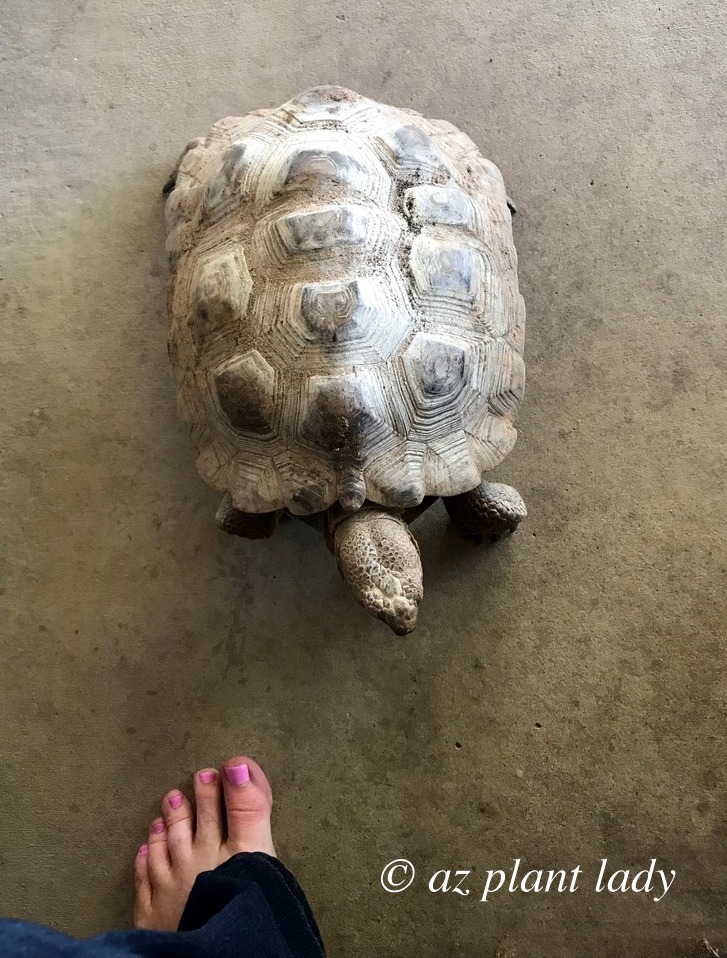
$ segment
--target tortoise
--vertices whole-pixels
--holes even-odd
[[[270,537],[283,515],[301,516],[323,532],[343,578],[364,607],[402,636],[414,628],[423,589],[419,548],[407,524],[440,496],[456,529],[465,537],[490,541],[515,530],[527,511],[517,490],[483,477],[504,459],[516,441],[514,418],[524,393],[524,304],[518,289],[510,203],[498,167],[482,157],[472,140],[450,123],[379,103],[338,86],[321,86],[304,92],[279,107],[223,119],[186,147],[167,186],[166,219],[171,270],[169,354],[175,373],[180,414],[189,423],[199,474],[224,495],[215,520],[224,531],[251,538]]]

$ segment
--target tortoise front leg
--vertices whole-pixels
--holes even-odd
[[[522,520],[528,515],[523,499],[514,488],[504,484],[483,481],[475,489],[460,495],[442,498],[454,528],[465,538],[480,542],[496,542],[502,535],[514,532]]]
[[[280,510],[267,513],[249,513],[239,510],[233,505],[231,496],[228,492],[223,498],[218,508],[215,518],[218,527],[228,533],[251,539],[266,538],[272,536],[285,510]]]

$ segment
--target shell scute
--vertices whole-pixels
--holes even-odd
[[[256,182],[258,169],[269,148],[269,140],[251,134],[246,137],[234,141],[221,155],[211,171],[205,190],[202,202],[206,225],[213,225],[238,209],[242,204],[250,199]]]
[[[311,377],[304,385],[303,407],[299,437],[301,442],[329,455],[336,471],[354,466],[363,467],[387,442],[393,434],[383,398],[374,377],[354,372]]]
[[[368,210],[364,207],[347,204],[341,204],[298,213],[290,213],[278,220],[275,225],[278,236],[286,253],[291,256],[348,245],[362,245],[366,238],[371,218]]]
[[[484,281],[485,267],[477,251],[455,241],[424,236],[415,238],[411,249],[410,262],[417,293],[426,302],[446,308],[458,309],[464,307],[477,306],[481,309],[484,297]]]
[[[303,131],[285,137],[269,155],[261,170],[256,198],[256,208],[258,212],[266,208],[274,198],[289,195],[295,191],[307,190],[322,196],[338,195],[345,199],[357,194],[379,203],[385,203],[391,190],[391,180],[376,154],[361,137],[353,137],[340,131],[316,130],[315,132]]]
[[[409,122],[386,131],[376,138],[375,142],[387,164],[398,179],[417,182],[423,179],[433,177],[437,183],[447,183],[454,175],[454,167],[434,139],[417,125]]]
[[[343,365],[359,366],[384,362],[392,357],[411,332],[414,314],[408,299],[403,277],[391,266],[379,276],[352,276],[347,279],[287,284],[270,282],[261,293],[254,307],[255,320],[279,366],[299,370],[304,367],[311,375],[320,374]]]
[[[214,374],[215,388],[221,409],[234,429],[244,433],[270,435],[272,430],[275,390],[275,371],[257,350],[250,350],[243,354],[234,358]]]
[[[199,261],[194,296],[194,311],[190,327],[193,339],[199,351],[207,349],[220,337],[235,338],[237,326],[246,313],[253,285],[242,250],[229,246]]]

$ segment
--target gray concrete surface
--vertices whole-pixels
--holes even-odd
[[[130,922],[130,859],[163,790],[243,748],[268,769],[276,792],[278,846],[310,894],[333,956],[565,958],[707,954],[700,938],[727,949],[725,810],[725,439],[725,12],[722,0],[474,3],[179,0],[5,0],[0,15],[2,302],[2,641],[0,645],[0,911],[84,934]],[[418,521],[427,591],[417,633],[399,640],[351,603],[320,540],[303,523],[290,523],[266,543],[235,541],[214,529],[215,496],[197,478],[167,368],[161,187],[182,146],[221,116],[277,103],[323,81],[457,122],[500,167],[520,208],[515,228],[528,311],[528,390],[519,445],[496,475],[521,489],[532,515],[515,538],[488,552],[456,540],[439,506]],[[534,868],[583,867],[584,882],[577,894],[500,894],[484,905],[477,894],[488,868],[506,867],[517,856]],[[678,875],[665,900],[593,892],[598,861],[606,856],[613,867],[637,867],[653,858]],[[423,878],[443,867],[472,869],[470,897],[429,894]],[[419,877],[408,893],[387,896],[378,883],[383,865],[400,856],[413,860]]]

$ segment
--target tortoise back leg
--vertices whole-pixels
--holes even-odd
[[[233,506],[231,496],[226,493],[219,506],[215,518],[219,528],[228,533],[251,539],[268,538],[273,534],[285,510],[266,513],[249,513],[241,511]]]
[[[204,143],[204,138],[197,137],[189,142],[180,156],[173,171],[170,175],[163,187],[162,192],[165,196],[172,192],[175,187],[178,175],[179,168],[186,155],[191,151]]]
[[[504,484],[483,481],[475,489],[460,495],[442,498],[452,523],[457,531],[465,538],[480,542],[496,542],[502,535],[514,532],[522,520],[528,515],[523,499],[514,488]]]
[[[418,545],[403,519],[397,514],[378,508],[365,508],[341,520],[332,531],[332,547],[341,576],[367,611],[383,621],[398,635],[408,634],[415,627],[419,602],[423,596],[422,571]]]

